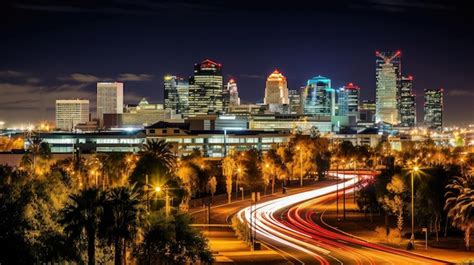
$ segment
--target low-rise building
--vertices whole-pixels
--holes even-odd
[[[328,133],[332,131],[332,124],[330,116],[305,115],[291,114],[265,114],[263,115],[253,115],[249,121],[249,129],[254,130],[275,131],[288,132],[299,131],[305,134],[310,134],[315,128],[321,133]]]
[[[180,156],[190,154],[193,150],[198,149],[202,152],[204,156],[220,158],[233,151],[243,150],[247,150],[254,148],[263,152],[271,149],[272,145],[284,143],[288,142],[292,135],[288,133],[271,132],[267,131],[241,130],[189,130],[189,124],[179,123],[174,123],[160,122],[146,128],[146,139],[162,139],[172,144],[176,154]]]

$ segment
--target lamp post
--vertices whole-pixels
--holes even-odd
[[[241,177],[242,170],[241,167],[237,167],[239,168],[237,169],[238,175],[236,179],[236,192],[235,190],[236,196],[235,196],[237,200],[238,197],[238,193],[239,187],[238,183],[239,185],[239,180]]]
[[[414,208],[414,174],[418,172],[419,171],[419,167],[415,165],[411,171],[411,236],[410,241],[413,248],[414,249]]]
[[[154,189],[154,190],[156,193],[160,193],[163,190],[165,193],[165,214],[166,218],[168,218],[170,214],[171,208],[170,203],[170,199],[169,192],[168,194],[169,188],[166,186],[163,187],[157,186]]]
[[[300,162],[300,185],[302,188],[303,184],[303,179],[302,164],[302,148],[299,147],[301,146],[297,146],[296,150],[297,149],[299,151],[300,155],[299,154]]]
[[[339,219],[339,201],[338,196],[339,198],[338,194],[339,190],[338,189],[339,180],[338,169],[339,164],[336,160],[336,216],[338,221]]]
[[[343,220],[347,219],[346,218],[346,214],[345,209],[346,209],[345,204],[345,198],[346,200],[345,193],[345,182],[346,184],[345,178],[345,174],[342,175],[344,175],[343,184]]]

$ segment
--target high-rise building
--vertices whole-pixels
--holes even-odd
[[[164,108],[173,111],[177,114],[186,114],[188,107],[189,83],[185,79],[178,77],[170,75],[166,75],[164,78]]]
[[[336,115],[341,116],[346,116],[348,113],[348,94],[344,87],[340,87],[342,88],[336,89]]]
[[[101,122],[103,119],[103,114],[119,114],[123,113],[123,83],[119,82],[97,82],[97,117]]]
[[[272,104],[278,105],[289,104],[288,94],[288,90],[286,78],[277,69],[273,73],[268,76],[266,83],[264,103],[269,105]]]
[[[336,100],[335,102],[335,90],[331,86],[331,80],[325,77],[317,76],[307,81],[307,85],[303,94],[304,102],[304,114],[312,115],[331,116],[335,115]]]
[[[348,115],[350,115],[355,116],[357,120],[359,116],[359,108],[360,92],[360,88],[352,83],[348,83],[348,84],[344,86],[344,88],[348,96]]]
[[[56,120],[56,128],[60,130],[72,131],[76,125],[82,123],[86,123],[89,119],[89,100],[79,99],[61,99],[56,101],[56,108],[55,112]]]
[[[401,78],[401,51],[395,52],[376,52],[376,122],[384,122],[392,124],[399,124],[399,112],[398,101]]]
[[[355,116],[357,121],[359,118],[359,108],[360,88],[352,83],[349,83],[338,90],[337,91],[337,109],[336,113],[340,116]]]
[[[295,89],[289,89],[289,110],[290,114],[302,114],[302,110],[301,91],[304,90],[304,86],[303,88],[299,90]]]
[[[239,106],[240,104],[240,99],[238,93],[238,89],[236,81],[232,78],[228,81],[227,85],[227,89],[229,96],[229,106]]]
[[[425,89],[424,92],[425,93],[424,98],[424,123],[428,128],[438,130],[442,130],[443,124],[443,93],[444,93],[443,89]]]
[[[371,100],[363,100],[360,104],[359,109],[360,121],[370,123],[374,123],[375,121],[376,109],[376,105],[375,101]]]
[[[413,92],[413,79],[412,75],[407,77],[402,77],[401,82],[399,105],[400,121],[400,125],[404,127],[414,127],[416,124],[416,107],[415,96]]]
[[[195,64],[194,70],[194,74],[189,81],[189,110],[187,116],[195,116],[221,113],[224,111],[223,94],[223,83],[222,68],[221,64],[212,61],[207,59],[198,64]]]

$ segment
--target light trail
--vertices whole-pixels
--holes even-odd
[[[244,208],[237,213],[238,220],[250,225],[251,215],[257,216],[253,222],[253,226],[260,240],[288,248],[291,251],[281,251],[287,254],[297,252],[305,254],[312,258],[312,263],[329,264],[343,264],[345,260],[355,264],[375,264],[379,261],[386,263],[398,264],[404,262],[411,264],[443,264],[438,261],[419,256],[409,252],[371,243],[339,233],[331,231],[315,223],[313,219],[315,215],[311,207],[332,200],[336,197],[337,184],[324,187],[257,204],[257,206]],[[339,178],[343,179],[345,183],[339,183],[339,191],[341,186],[346,186],[345,193],[350,194],[357,181],[363,181],[368,178],[372,178],[374,174],[362,174],[358,176],[354,174],[339,174]],[[303,264],[304,262],[294,256],[289,255]],[[336,175],[331,173],[332,177]]]

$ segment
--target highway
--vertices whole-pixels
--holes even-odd
[[[322,212],[318,212],[318,207],[335,200],[336,196],[336,184],[257,204],[257,206],[244,208],[237,213],[239,219],[253,227],[256,231],[258,240],[278,251],[294,264],[421,264],[447,264],[444,262],[424,257],[405,251],[367,242],[363,240],[355,238],[324,223]],[[339,183],[339,190],[345,185],[346,194],[351,193],[356,182],[372,177],[373,174],[362,174],[357,177],[353,174],[341,174],[338,176],[345,184]],[[339,191],[339,196],[343,193]]]

